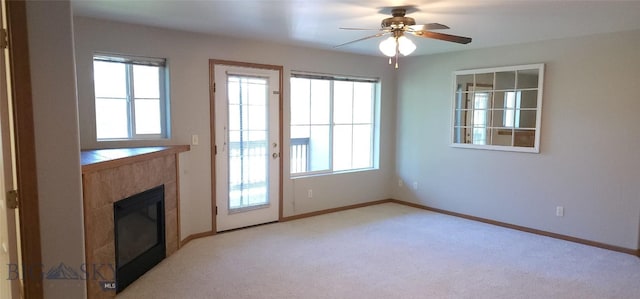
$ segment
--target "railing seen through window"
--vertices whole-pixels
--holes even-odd
[[[290,169],[292,176],[315,174],[326,174],[343,171],[370,169],[377,165],[376,156],[376,109],[380,82],[376,79],[351,78],[322,75],[293,73],[291,79]]]
[[[291,172],[296,173],[307,172],[310,168],[309,164],[310,162],[309,138],[292,138],[290,143],[291,147]]]

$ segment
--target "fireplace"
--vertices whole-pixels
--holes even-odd
[[[130,284],[165,258],[166,254],[165,229],[164,184],[121,200],[114,203],[114,218],[116,273],[116,292],[120,292]]]
[[[123,290],[128,283],[124,283],[124,275],[118,274],[118,268],[128,267],[121,262],[121,266],[117,268],[116,257],[116,220],[114,203],[162,185],[164,186],[164,217],[157,217],[164,220],[164,231],[165,257],[170,256],[178,250],[180,244],[179,211],[179,154],[189,150],[189,146],[178,145],[174,146],[113,149],[105,149],[82,151],[82,169],[85,253],[85,262],[88,267],[102,267],[86,279],[87,299],[113,299],[116,295],[116,281],[120,281],[119,289]]]

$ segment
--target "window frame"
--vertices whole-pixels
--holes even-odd
[[[536,64],[520,65],[511,66],[453,71],[452,86],[453,97],[451,110],[450,135],[450,147],[461,148],[504,151],[532,153],[539,153],[540,149],[542,108],[545,63],[540,63]],[[503,120],[502,126],[496,127],[493,124],[493,114],[490,122],[492,125],[485,129],[511,131],[511,145],[489,144],[476,144],[466,142],[466,137],[461,134],[461,129],[471,127],[460,123],[467,121],[462,116],[465,111],[474,111],[474,109],[462,108],[457,108],[460,103],[464,101],[461,97],[467,94],[475,93],[475,90],[469,91],[458,90],[458,77],[473,76],[473,82],[477,87],[485,82],[476,80],[479,76],[483,76],[488,74],[493,74],[493,84],[491,90],[487,90],[494,96],[493,103],[496,103],[495,95],[497,93],[511,91],[516,92],[516,98],[521,91],[537,91],[536,108],[509,108],[505,107],[499,108],[491,107],[490,110],[494,111],[502,111],[512,110],[516,118],[516,112],[529,111],[535,111],[535,126],[522,128],[518,126],[508,127]],[[497,82],[496,74],[503,72],[514,72],[516,77],[513,88],[505,88],[495,87]],[[533,87],[519,86],[518,79],[520,72],[530,71],[537,70],[537,86]],[[534,132],[533,142],[532,146],[516,145],[516,133],[523,133],[525,132]],[[456,140],[464,140],[461,142]]]
[[[96,61],[111,63],[119,63],[125,65],[126,95],[125,99],[127,112],[127,137],[109,138],[98,138],[97,111],[95,105],[98,98],[95,93],[95,84],[94,87],[94,110],[95,138],[97,142],[124,141],[147,140],[165,140],[170,138],[170,116],[169,81],[168,66],[167,59],[163,58],[143,57],[117,54],[107,53],[94,53],[92,60],[92,75],[95,81],[95,70],[93,67]],[[136,114],[135,109],[136,100],[134,87],[134,65],[158,67],[158,72],[159,106],[160,130],[160,134],[140,134],[136,133]],[[139,100],[145,100],[144,98]]]
[[[314,80],[325,80],[330,81],[329,88],[329,111],[328,136],[329,142],[328,146],[329,152],[328,163],[329,167],[327,169],[292,173],[291,164],[288,170],[292,179],[304,177],[337,174],[353,172],[366,171],[378,169],[379,157],[378,153],[379,145],[379,114],[381,82],[379,78],[371,78],[341,75],[334,75],[313,73],[298,71],[292,71],[289,78],[289,84],[291,84],[291,79],[298,78]],[[334,127],[341,125],[348,125],[352,127],[363,123],[357,123],[352,120],[351,123],[336,123],[334,117],[334,86],[335,81],[352,82],[372,83],[371,114],[371,130],[370,134],[371,138],[370,147],[371,158],[368,167],[353,168],[338,170],[334,170]],[[292,123],[291,120],[292,105],[290,105],[289,118],[289,134],[292,127],[301,125]],[[289,161],[291,161],[291,148],[292,140],[291,135],[289,135]],[[353,155],[353,133],[351,139],[352,157]],[[290,104],[293,100],[293,96],[290,93]],[[324,126],[324,124],[315,124],[315,126]],[[314,124],[310,123],[306,126],[314,126]],[[307,164],[312,163],[307,160]]]

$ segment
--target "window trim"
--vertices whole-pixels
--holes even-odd
[[[536,154],[540,152],[542,109],[544,83],[545,63],[532,64],[489,68],[462,70],[454,71],[452,75],[452,83],[453,99],[451,108],[450,135],[450,147],[459,148],[475,149],[532,153]],[[526,110],[536,111],[535,123],[535,127],[531,128],[506,128],[511,130],[513,135],[516,130],[525,131],[533,131],[535,134],[532,147],[518,146],[514,145],[516,136],[512,135],[512,145],[498,145],[492,144],[488,145],[484,145],[469,143],[464,143],[456,142],[456,136],[460,137],[456,131],[456,127],[464,127],[456,125],[456,117],[459,117],[458,112],[464,110],[455,108],[458,101],[456,96],[467,93],[457,90],[457,76],[462,75],[479,75],[487,73],[491,73],[508,72],[513,71],[517,73],[518,71],[537,70],[538,80],[538,85],[535,87],[517,87],[517,80],[513,89],[493,89],[492,92],[501,91],[522,91],[537,90],[536,108],[527,108]],[[494,77],[494,87],[495,85],[495,75]]]
[[[329,152],[329,169],[292,173],[290,165],[288,170],[291,179],[325,175],[340,174],[355,172],[375,170],[379,168],[379,157],[378,153],[379,149],[379,115],[378,111],[380,108],[380,90],[381,80],[378,78],[372,78],[342,75],[335,75],[292,70],[290,74],[289,81],[291,85],[291,79],[295,78],[299,78],[315,80],[326,80],[331,81],[329,93],[330,94],[329,113]],[[334,81],[353,82],[372,83],[372,87],[371,132],[371,140],[370,145],[371,157],[370,166],[366,167],[337,170],[333,169],[334,150],[333,145],[334,127],[340,124],[336,124],[334,120]],[[350,124],[341,124],[343,125],[349,125],[353,126],[359,124],[352,121]],[[289,125],[289,130],[296,125],[292,124],[290,118]],[[289,152],[291,148],[291,136],[289,136]],[[353,134],[351,139],[352,153],[353,155]],[[288,114],[291,115],[291,109]]]
[[[127,119],[127,129],[128,137],[114,138],[99,138],[97,135],[97,115],[94,114],[94,123],[96,127],[94,131],[96,142],[128,141],[145,140],[166,140],[170,138],[170,102],[168,89],[169,87],[169,79],[167,58],[144,57],[107,53],[94,53],[92,61],[92,75],[96,74],[93,65],[96,61],[125,64],[126,91]],[[137,134],[136,131],[135,103],[133,81],[133,65],[150,66],[158,67],[159,83],[160,134]],[[94,113],[96,113],[95,105],[97,97],[95,94],[95,86],[93,90],[94,108]]]

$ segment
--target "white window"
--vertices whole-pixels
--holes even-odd
[[[292,74],[291,82],[291,149],[291,175],[299,175],[321,173],[328,173],[351,170],[370,169],[375,167],[375,134],[376,130],[375,111],[378,86],[378,80],[370,79],[342,78],[301,74]]]
[[[168,138],[169,134],[168,122],[169,106],[166,88],[166,59],[145,58],[107,55],[95,55],[93,60],[96,118],[96,136],[98,141],[136,139],[157,139]]]

